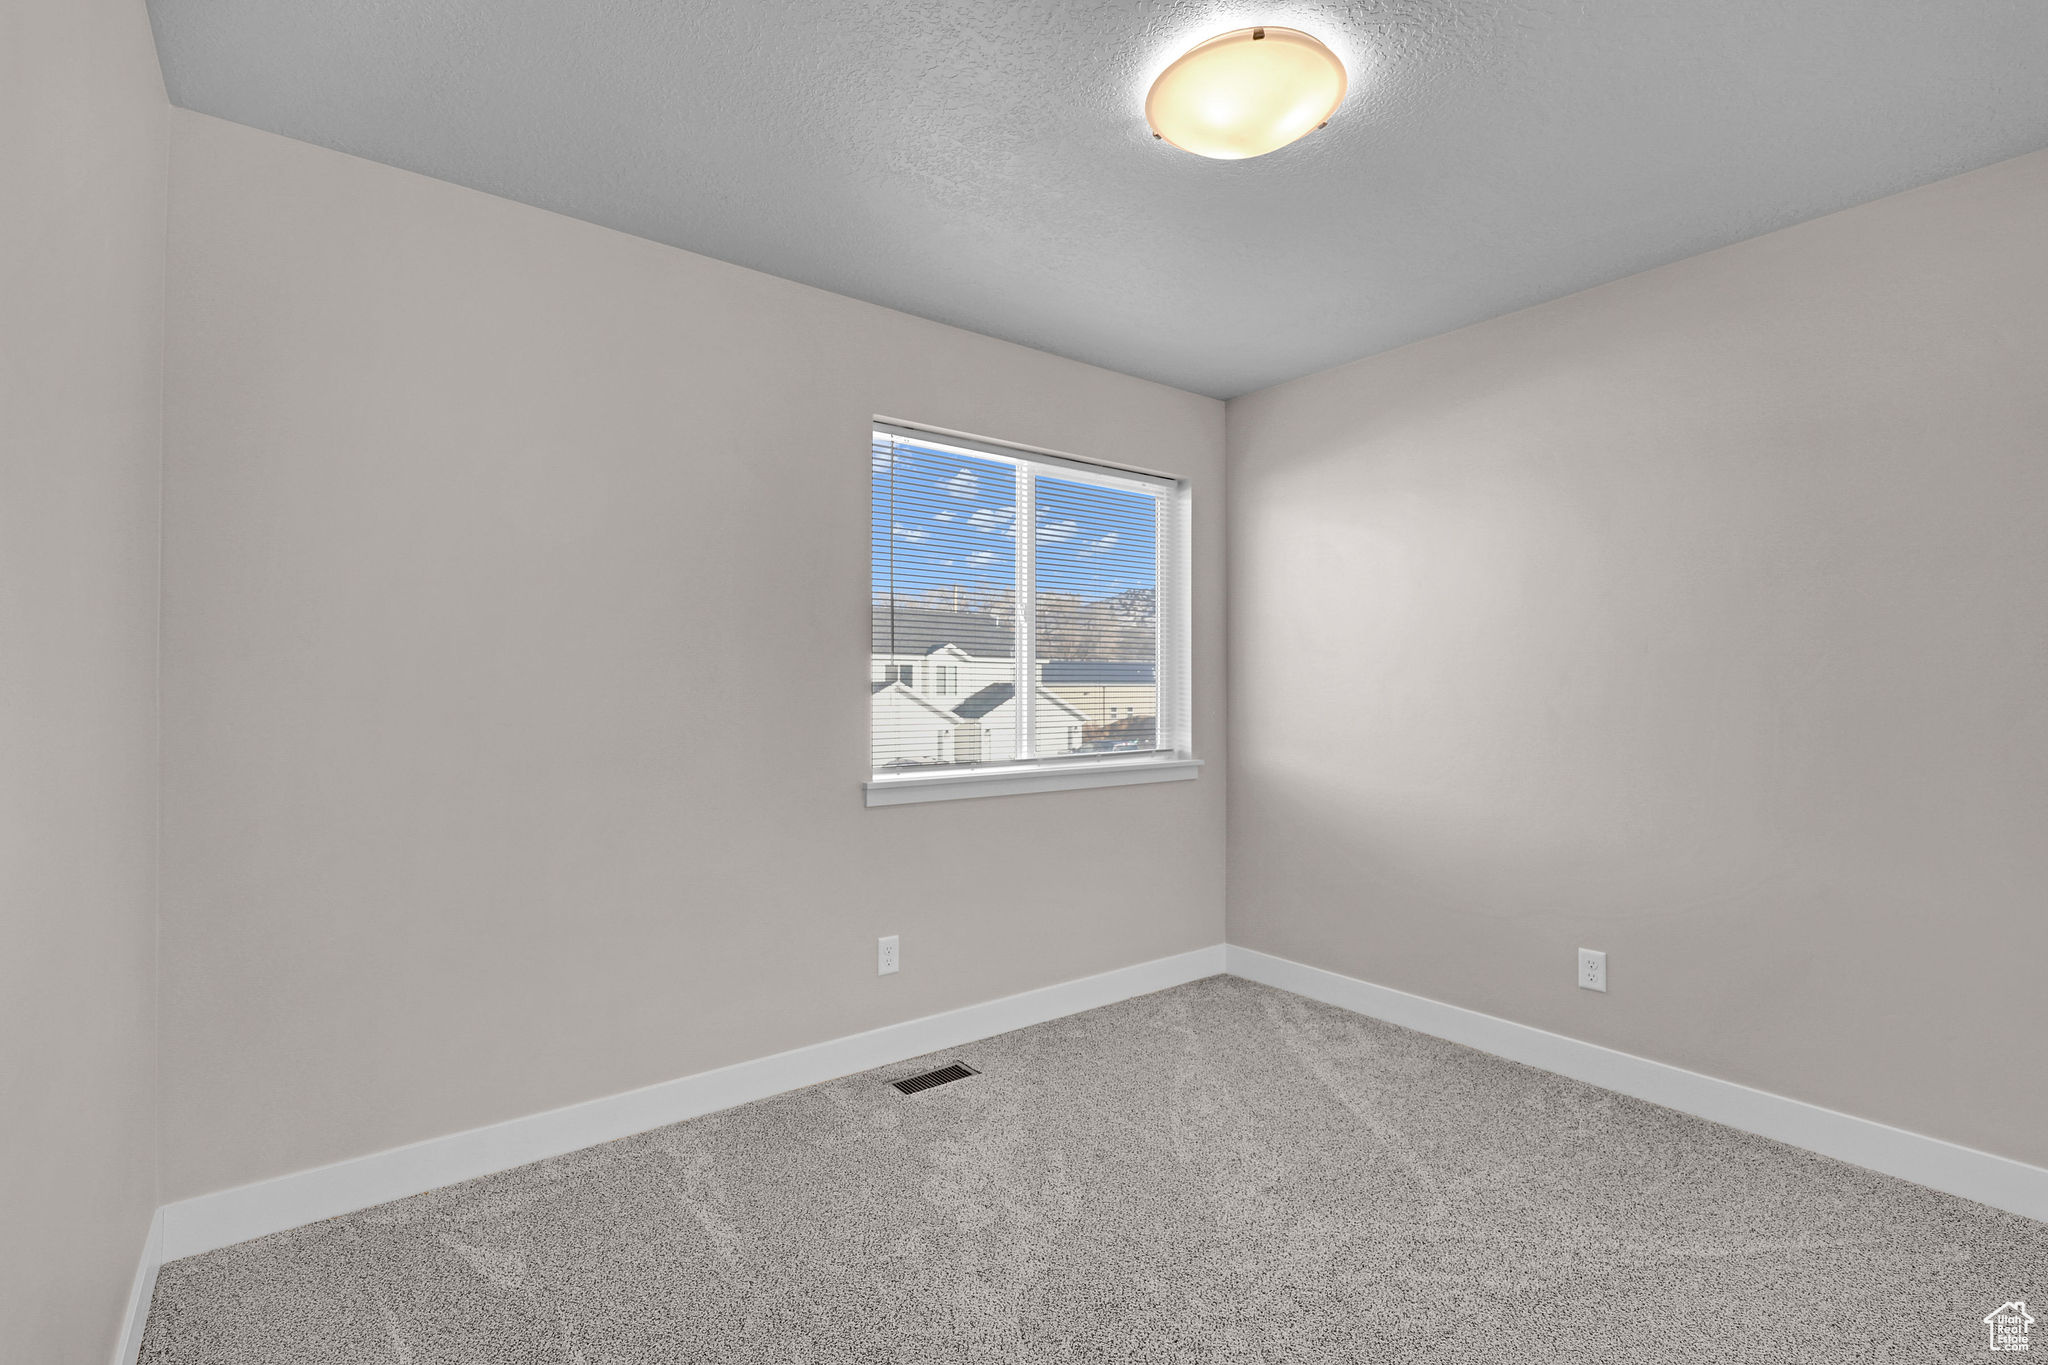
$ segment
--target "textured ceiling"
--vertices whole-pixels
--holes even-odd
[[[1105,0],[152,0],[170,96],[179,105],[463,184],[859,298],[1212,395],[1228,397],[2048,144],[2048,0],[1273,0]],[[1251,162],[1207,162],[1151,139],[1141,112],[1149,78],[1193,41],[1255,21],[1304,28],[1336,47],[1352,73],[1351,95],[1325,131]]]

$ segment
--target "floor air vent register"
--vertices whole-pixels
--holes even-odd
[[[914,1094],[938,1086],[979,1074],[977,1070],[962,1063],[957,1062],[935,1070],[892,1082],[895,1088],[905,1095]]]

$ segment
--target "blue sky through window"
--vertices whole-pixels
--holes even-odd
[[[1153,495],[1042,476],[1036,484],[1036,591],[1093,599],[1110,596],[1130,588],[1154,588],[1156,581],[1156,528],[1158,499]]]
[[[872,588],[877,595],[949,600],[955,587],[974,599],[1015,587],[1015,516],[1018,468],[1006,462],[878,439],[873,448],[871,483]],[[1156,576],[1156,496],[1044,476],[1037,483],[1037,590],[1092,598],[1106,597],[1131,588],[1154,588]]]

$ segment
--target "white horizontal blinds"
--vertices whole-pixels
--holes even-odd
[[[1041,690],[1034,727],[1040,753],[1115,754],[1145,753],[1172,746],[1160,723],[1161,635],[1159,555],[1169,490],[1142,487],[1122,479],[1099,480],[1065,471],[1032,475],[1034,514],[1034,633]]]
[[[1171,629],[1161,614],[1162,556],[1173,554],[1169,523],[1177,486],[1170,481],[1045,457],[1020,455],[877,429],[872,444],[871,587],[873,620],[870,676],[872,763],[877,774],[1048,761],[1080,762],[1174,748],[1175,725],[1161,723],[1162,673],[1172,685]]]
[[[1015,513],[1021,466],[1002,457],[918,443],[877,431],[872,445],[871,540],[872,643],[870,677],[872,764],[878,773],[1016,761],[1020,750],[1017,668]]]

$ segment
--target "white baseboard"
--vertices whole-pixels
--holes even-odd
[[[2034,1219],[2048,1221],[2048,1170],[1554,1033],[1234,945],[1226,949],[1227,971],[1236,975],[1509,1059]]]
[[[525,1164],[830,1079],[944,1049],[1223,972],[1225,947],[1217,945],[856,1034],[619,1094],[169,1204],[161,1210],[162,1260],[176,1259]]]
[[[153,1213],[127,1303],[121,1331],[112,1360],[112,1365],[136,1365],[159,1270],[163,1260],[165,1209],[159,1208]]]
[[[885,1027],[619,1094],[170,1204],[159,1210],[139,1274],[119,1365],[133,1361],[158,1264],[579,1149],[710,1112],[1225,972],[2032,1218],[2048,1221],[2048,1170],[1245,948],[1218,945]]]

